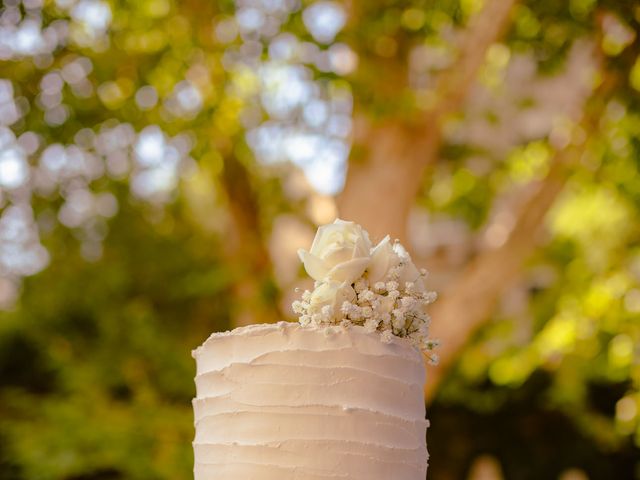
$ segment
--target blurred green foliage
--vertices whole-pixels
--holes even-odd
[[[0,8],[5,28],[17,14],[67,32],[51,50],[3,54],[0,78],[9,79],[20,116],[7,124],[26,150],[28,131],[38,134],[37,146],[30,152],[31,188],[0,186],[0,209],[27,202],[51,260],[35,275],[0,272],[21,289],[16,305],[0,313],[0,479],[181,479],[191,477],[193,365],[189,352],[212,331],[231,328],[239,301],[233,286],[253,269],[229,251],[227,227],[235,204],[258,217],[250,225],[267,238],[277,215],[294,213],[310,226],[306,196],[286,194],[291,165],[267,166],[257,161],[243,135],[252,127],[251,106],[267,88],[255,70],[234,62],[232,56],[268,42],[268,37],[242,39],[233,29],[234,2],[160,1],[5,1]],[[597,77],[615,77],[615,88],[589,137],[588,146],[547,219],[547,237],[504,300],[521,304],[502,307],[464,350],[430,410],[431,475],[436,479],[465,478],[476,454],[489,453],[501,460],[506,478],[557,478],[565,469],[580,468],[592,478],[640,478],[640,142],[640,38],[640,6],[634,2],[575,0],[566,2],[546,1],[517,3],[508,36],[490,48],[478,82],[499,98],[507,67],[517,54],[534,58],[536,74],[552,77],[565,67],[575,42],[587,39],[605,55]],[[359,66],[344,78],[336,69],[309,66],[315,82],[329,91],[349,92],[357,109],[373,119],[403,118],[430,106],[433,85],[402,63],[417,45],[429,48],[430,72],[442,69],[453,50],[452,31],[465,25],[483,1],[387,2],[350,5],[353,21],[337,37],[356,53]],[[480,232],[503,192],[545,177],[555,152],[552,134],[521,136],[505,148],[451,134],[416,203],[434,216],[460,221],[470,233]],[[100,159],[97,171],[52,178],[36,171],[46,147],[53,144],[76,145]],[[137,177],[154,171],[154,150],[148,159],[134,149],[148,126],[161,127],[164,149],[174,140],[181,159],[172,175],[160,178],[156,192]],[[272,2],[290,6],[277,28],[313,44],[301,13],[312,2]],[[79,205],[105,194],[106,207],[81,217],[70,203],[74,191],[90,192]],[[274,303],[279,297],[272,277],[261,282],[259,295]],[[511,116],[489,109],[481,114],[488,125],[509,124]],[[449,130],[466,129],[472,114],[451,117]],[[120,148],[98,151],[96,138],[112,134],[108,141]],[[535,99],[520,98],[519,111],[536,108]],[[85,17],[79,5],[103,7]],[[398,87],[406,76],[416,79],[410,89]],[[562,117],[553,128],[562,133]],[[269,118],[260,110],[258,121]]]
[[[53,239],[48,245],[58,256],[47,270],[26,282],[19,310],[3,314],[0,330],[0,377],[2,381],[2,478],[90,478],[146,478],[190,478],[192,428],[193,363],[189,353],[211,331],[230,327],[226,295],[229,275],[223,262],[215,253],[216,239],[204,235],[194,236],[193,229],[176,215],[172,217],[170,229],[154,228],[134,210],[126,208],[111,225],[110,238],[100,261],[89,263],[79,255],[77,245],[68,238]]]

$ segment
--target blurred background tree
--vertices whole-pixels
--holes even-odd
[[[640,3],[609,0],[532,1],[496,0],[349,2],[281,0],[192,1],[3,0],[0,15],[0,479],[179,479],[191,477],[193,363],[188,353],[212,331],[244,324],[294,318],[289,308],[296,287],[307,287],[295,250],[309,245],[317,226],[340,216],[363,224],[376,240],[388,233],[403,240],[417,262],[431,270],[431,287],[443,294],[432,310],[434,336],[442,339],[440,368],[431,368],[426,394],[429,410],[430,479],[640,478],[640,142]]]

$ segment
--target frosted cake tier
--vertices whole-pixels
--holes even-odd
[[[193,402],[196,431],[194,444],[196,480],[235,480],[242,478],[257,480],[425,480],[427,467],[426,430],[428,425],[423,398],[425,371],[422,354],[406,340],[395,337],[385,344],[377,332],[370,333],[360,326],[303,327],[296,323],[280,322],[276,324],[254,325],[212,335],[193,353],[197,366],[196,386],[197,395]]]

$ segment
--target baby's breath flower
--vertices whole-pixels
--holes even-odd
[[[368,332],[373,332],[377,329],[380,322],[378,318],[373,317],[368,319],[367,319],[364,324],[365,330]]]
[[[322,322],[322,315],[319,313],[315,313],[311,315],[311,323],[314,325],[319,326]]]
[[[362,307],[356,305],[352,305],[350,309],[348,314],[350,319],[354,320],[358,320],[362,319],[363,315]]]
[[[375,293],[368,289],[364,289],[366,290],[361,291],[358,299],[362,299],[363,301],[370,302],[375,298]]]
[[[409,296],[407,297],[403,297],[399,300],[403,308],[407,310],[411,310],[415,308],[416,307],[418,302],[415,298]]]
[[[343,315],[348,315],[353,305],[351,302],[345,300],[342,304],[340,310]]]
[[[393,337],[393,333],[389,330],[384,330],[381,334],[381,338],[384,343],[389,343],[392,341]]]
[[[324,305],[321,309],[321,313],[324,318],[323,319],[323,320],[328,321],[331,316],[332,316],[333,312],[333,307],[330,305]]]
[[[302,300],[308,302],[311,298],[312,294],[311,291],[305,289],[301,296]]]
[[[423,299],[429,304],[434,303],[437,298],[437,293],[432,291],[431,291],[423,294]]]
[[[418,332],[421,337],[426,338],[428,335],[429,330],[429,326],[428,322],[425,321],[420,324],[418,328]]]
[[[302,314],[304,313],[304,309],[303,304],[301,301],[297,300],[292,303],[292,308],[293,312],[298,314]]]
[[[382,293],[386,291],[386,285],[384,282],[380,281],[377,281],[374,286],[374,290],[378,293]]]
[[[404,329],[406,322],[404,316],[394,316],[392,323],[393,328],[399,331],[400,330]]]
[[[359,278],[354,284],[354,290],[358,293],[366,289],[367,287],[367,283],[364,278]]]
[[[398,289],[399,287],[399,285],[397,281],[393,281],[393,280],[386,283],[386,287],[388,291],[393,291]]]
[[[372,317],[373,313],[373,309],[369,306],[365,306],[361,308],[363,317],[368,318]]]

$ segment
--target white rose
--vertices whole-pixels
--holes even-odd
[[[421,293],[426,292],[422,276],[417,268],[412,261],[410,256],[406,249],[401,244],[397,243],[393,246],[395,252],[399,257],[403,265],[400,269],[399,273],[398,282],[403,289],[406,282],[414,282],[414,291]]]
[[[368,278],[371,285],[374,285],[386,277],[390,269],[398,265],[400,261],[399,255],[395,252],[391,243],[389,235],[387,235],[374,248],[371,254],[371,260],[367,269],[368,271]]]
[[[308,274],[314,279],[319,281],[328,280],[350,284],[363,274],[370,261],[371,243],[367,232],[359,225],[353,222],[336,219],[334,223],[321,226],[318,230],[309,252],[299,248],[298,254]]]
[[[332,315],[331,320],[337,320],[342,318],[341,307],[345,301],[352,302],[356,299],[356,294],[353,288],[345,282],[341,283],[331,281],[322,283],[315,288],[311,295],[309,302],[309,310],[312,314],[322,312],[323,307],[330,306],[332,310]]]

